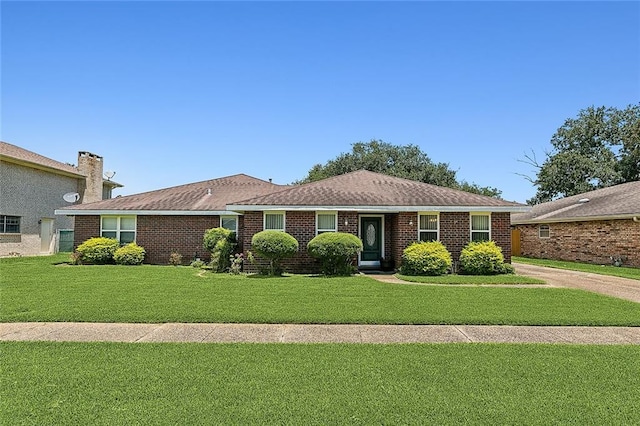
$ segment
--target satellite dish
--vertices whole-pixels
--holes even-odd
[[[116,172],[114,171],[106,171],[104,174],[107,179],[108,180],[109,180],[115,176]]]
[[[77,202],[80,198],[80,194],[75,192],[71,192],[63,195],[64,202],[65,201],[70,203]]]

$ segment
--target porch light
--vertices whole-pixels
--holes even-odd
[[[345,219],[344,224],[346,226],[348,226],[348,220]]]
[[[410,227],[411,226],[413,226],[413,222],[411,219],[409,222]]]

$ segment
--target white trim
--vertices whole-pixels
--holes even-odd
[[[473,232],[487,232],[487,231],[483,230],[473,230],[471,216],[487,216],[489,217],[488,226],[488,233],[489,235],[488,241],[491,241],[492,235],[491,236],[492,226],[491,228],[492,217],[491,212],[490,212],[484,211],[486,212],[471,212],[469,216],[469,241],[473,241],[472,236]]]
[[[231,218],[235,219],[235,229],[232,231],[235,232],[236,236],[238,235],[238,216],[236,215],[220,215],[220,227],[222,227],[222,224],[223,218]]]
[[[286,212],[284,211],[264,211],[263,214],[263,230],[267,230],[266,225],[266,215],[269,214],[274,215],[278,214],[282,214],[283,218],[283,228],[281,229],[270,229],[268,230],[273,230],[286,232]]]
[[[420,238],[420,233],[423,232],[434,232],[434,230],[430,230],[426,229],[424,230],[420,229],[420,216],[424,215],[425,216],[433,216],[435,215],[437,219],[437,227],[435,231],[436,233],[436,241],[440,241],[440,213],[438,212],[430,212],[420,211],[419,213],[418,211],[417,226],[417,241],[421,241]]]
[[[366,217],[373,217],[381,219],[381,230],[380,228],[381,236],[381,258],[386,258],[385,247],[385,218],[384,214],[362,214],[358,216],[358,237],[362,240],[361,218]],[[380,261],[365,261],[361,260],[361,251],[358,254],[358,266],[380,266]]]
[[[511,224],[514,225],[537,224],[555,223],[570,222],[585,222],[594,221],[617,220],[624,220],[629,219],[633,220],[634,217],[640,216],[640,213],[633,214],[616,215],[606,216],[577,217],[565,218],[555,218],[539,220],[539,219],[516,220],[512,220]]]
[[[338,230],[338,212],[336,211],[330,211],[323,210],[319,211],[316,211],[316,222],[315,227],[316,235],[317,235],[322,232],[337,232]],[[319,229],[318,224],[318,215],[333,215],[335,218],[335,229]]]
[[[85,215],[89,215],[93,216],[98,215],[131,215],[142,216],[146,215],[171,216],[185,215],[188,216],[206,216],[225,215],[230,216],[235,215],[240,216],[243,214],[237,212],[224,210],[216,211],[210,211],[160,210],[79,210],[68,209],[63,210],[59,209],[54,211],[54,215],[65,215],[69,216],[76,215],[80,216]]]
[[[290,211],[318,211],[325,210],[332,211],[336,210],[341,211],[347,211],[391,213],[423,211],[456,212],[500,212],[525,213],[531,211],[531,206],[497,206],[493,207],[487,206],[386,206],[378,206],[348,205],[340,206],[320,205],[316,206],[310,205],[301,206],[275,205],[243,205],[229,204],[226,209],[234,211],[263,211],[272,210],[279,211],[283,210]]]

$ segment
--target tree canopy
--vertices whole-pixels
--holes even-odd
[[[323,165],[317,164],[313,166],[306,177],[295,183],[306,183],[363,169],[388,175],[457,189],[489,196],[499,198],[502,191],[492,187],[482,187],[474,183],[456,180],[456,171],[450,169],[448,163],[435,163],[417,146],[412,144],[401,146],[394,145],[378,140],[372,140],[368,142],[359,142],[352,144],[352,151],[348,153],[343,153]]]
[[[589,107],[580,111],[576,118],[567,119],[551,138],[552,150],[546,154],[546,159],[540,165],[534,156],[525,156],[525,162],[537,168],[537,175],[535,179],[528,178],[537,188],[537,194],[527,203],[535,204],[582,193],[596,189],[627,182],[640,180],[640,103],[621,110],[611,107]]]

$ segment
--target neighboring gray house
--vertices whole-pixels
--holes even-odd
[[[55,209],[71,205],[97,201],[111,197],[112,189],[123,186],[115,182],[103,179],[103,158],[88,152],[78,152],[78,167],[59,162],[5,142],[0,142],[0,256],[17,255],[32,255],[55,252],[58,248],[61,234],[71,240],[68,250],[72,250],[74,222],[72,217],[54,215]],[[62,199],[66,193],[69,201]]]

